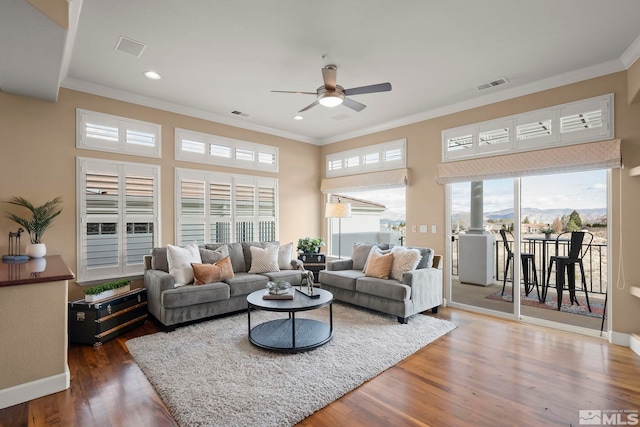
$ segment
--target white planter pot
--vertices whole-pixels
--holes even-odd
[[[85,302],[96,302],[105,299],[110,298],[123,293],[130,291],[130,285],[125,285],[123,287],[111,290],[105,291],[99,294],[91,295],[85,295]]]
[[[45,256],[46,254],[46,245],[43,243],[40,243],[36,244],[31,244],[27,245],[26,250],[26,255],[27,255],[31,258],[41,258]]]

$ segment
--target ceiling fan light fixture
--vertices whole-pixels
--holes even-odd
[[[343,103],[344,97],[344,93],[334,92],[325,92],[318,95],[318,102],[322,105],[328,107],[335,107]]]

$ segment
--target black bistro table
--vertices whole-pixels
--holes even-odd
[[[323,345],[331,340],[333,336],[333,325],[332,310],[333,296],[331,292],[317,288],[313,291],[320,296],[316,298],[311,298],[301,293],[296,291],[292,300],[266,300],[262,298],[266,290],[255,291],[247,296],[248,334],[249,341],[258,347],[278,352],[295,353],[312,350]],[[252,327],[251,322],[251,310],[260,310],[287,313],[289,317],[265,322]],[[328,323],[312,319],[302,318],[296,318],[296,313],[318,309],[329,305],[329,316]]]

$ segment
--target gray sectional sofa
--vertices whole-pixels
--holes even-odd
[[[258,274],[248,273],[251,268],[251,255],[250,246],[265,247],[268,242],[244,242],[242,243],[216,244],[207,244],[199,249],[215,250],[226,244],[234,272],[234,277],[223,281],[198,285],[189,284],[177,287],[173,276],[169,274],[169,268],[167,256],[167,248],[153,248],[150,255],[145,256],[144,286],[147,290],[148,311],[169,330],[175,329],[177,325],[214,316],[247,309],[246,297],[249,293],[265,288],[268,281],[282,280],[290,282],[293,286],[301,284],[303,267],[299,260],[291,260],[291,269]],[[279,242],[269,242],[274,245]]]
[[[382,251],[390,249],[388,244],[357,243],[354,247],[351,259],[340,259],[327,262],[326,270],[321,271],[319,275],[320,286],[333,293],[335,299],[374,310],[397,316],[400,323],[407,323],[408,317],[429,309],[436,313],[442,302],[442,275],[441,256],[437,255],[429,248],[414,248],[419,250],[422,256],[415,270],[405,272],[401,277],[401,281],[374,277],[367,277],[363,271],[371,248],[376,245]]]

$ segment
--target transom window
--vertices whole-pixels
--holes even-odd
[[[442,132],[443,162],[467,158],[481,157],[510,152],[524,151],[610,139],[614,138],[613,119],[613,94],[602,96],[507,117],[446,130]]]
[[[326,177],[333,177],[370,172],[397,169],[406,167],[406,139],[399,140],[331,154],[326,156]]]
[[[255,170],[278,172],[278,147],[238,140],[215,135],[176,128],[175,135],[176,147],[175,158],[178,160]]]
[[[76,147],[101,151],[123,153],[157,158],[161,157],[161,126],[158,124],[140,121],[122,117],[80,109],[76,109],[76,115],[77,130]]]

